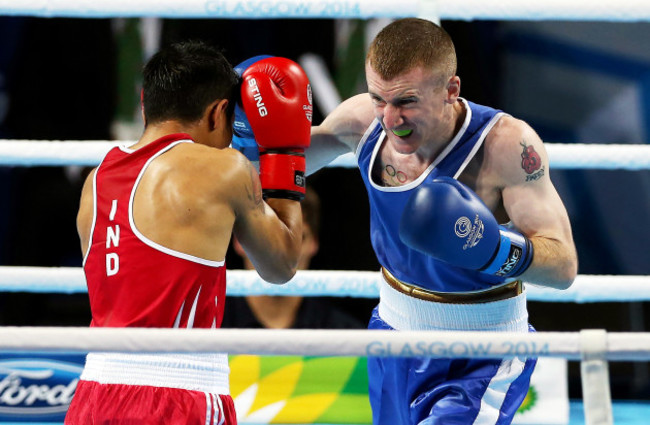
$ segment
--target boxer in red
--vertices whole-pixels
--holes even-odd
[[[218,328],[221,324],[226,290],[225,257],[232,233],[236,236],[263,279],[281,284],[294,277],[300,252],[302,233],[301,199],[304,194],[304,167],[304,161],[281,161],[284,151],[297,158],[308,145],[311,124],[309,82],[299,65],[279,57],[242,81],[221,53],[201,42],[174,44],[154,55],[144,68],[142,97],[145,128],[141,139],[132,146],[113,148],[89,176],[83,190],[77,219],[94,327]],[[237,424],[229,387],[227,354],[90,353],[64,424]],[[250,123],[260,147],[273,152],[280,160],[264,162],[262,183],[253,165],[241,154],[230,147],[234,106],[240,97],[244,111],[257,113],[263,101],[265,115],[251,117]],[[247,91],[254,86],[254,96]]]

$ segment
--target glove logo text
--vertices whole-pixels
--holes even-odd
[[[307,119],[311,122],[312,122],[313,112],[312,90],[310,84],[307,84],[307,93],[308,105],[303,105],[303,110],[305,111],[305,115]]]
[[[303,189],[306,185],[306,179],[303,172],[298,170],[295,171],[294,180],[294,184],[299,187]]]
[[[462,216],[455,222],[454,229],[456,235],[460,238],[466,239],[462,250],[475,247],[479,243],[483,236],[484,228],[484,224],[477,213],[473,223],[468,217]]]
[[[248,84],[251,89],[253,93],[253,98],[255,99],[258,110],[260,117],[264,117],[264,116],[268,115],[268,111],[263,101],[257,82],[254,77],[248,80]]]
[[[494,275],[500,276],[504,276],[511,272],[515,267],[518,263],[522,256],[522,249],[515,245],[511,245],[510,252],[507,259],[501,267]]]

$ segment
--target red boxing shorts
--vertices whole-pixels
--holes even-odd
[[[78,385],[64,422],[65,425],[122,424],[161,425],[181,424],[194,425],[237,425],[237,420],[233,401],[230,395],[213,394],[197,391],[163,387],[116,384],[101,384],[97,382],[81,380]]]

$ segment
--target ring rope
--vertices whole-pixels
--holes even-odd
[[[15,166],[63,166],[67,165],[96,166],[101,160],[108,150],[116,146],[127,146],[136,142],[130,141],[56,141],[4,139],[0,141],[0,165]],[[545,143],[552,167],[556,169],[614,169],[637,170],[650,169],[650,144],[580,144]],[[331,166],[351,168],[356,167],[356,160],[353,154],[349,153],[338,158]]]
[[[161,353],[200,352],[225,352],[233,354],[328,356],[419,357],[426,356],[452,358],[499,358],[519,356],[550,357],[562,357],[571,360],[582,360],[581,334],[593,330],[584,330],[580,332],[545,332],[523,333],[512,332],[438,331],[341,330],[201,329],[131,328],[47,327],[0,327],[0,351],[86,352],[91,351],[120,352],[157,352]],[[604,361],[650,361],[650,333],[609,333],[599,330],[606,338]]]
[[[182,1],[166,0],[140,0],[136,2],[125,2],[121,0],[95,0],[91,2],[83,0],[0,0],[0,15],[36,16],[41,17],[76,17],[95,18],[152,16],[175,18],[332,18],[365,19],[378,17],[395,18],[414,16],[456,20],[573,20],[596,21],[650,21],[650,4],[644,0],[629,0],[625,2],[613,2],[609,0],[575,0],[568,2],[561,0],[548,0],[535,2],[516,0],[456,0],[452,2],[443,2],[436,0],[402,0],[398,2],[391,0],[186,0]]]
[[[379,298],[380,273],[371,271],[340,271],[304,270],[298,271],[295,277],[285,285],[270,284],[261,279],[254,270],[228,270],[227,296],[261,295],[283,295],[356,297],[363,298]],[[563,291],[527,285],[527,297],[528,301],[585,303],[590,302],[617,302],[650,301],[650,276],[636,275],[579,275],[571,287]],[[27,267],[1,266],[0,271],[0,292],[66,293],[70,294],[88,292],[82,268],[68,267]]]

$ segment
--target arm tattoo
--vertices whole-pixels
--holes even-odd
[[[542,164],[541,156],[535,150],[533,145],[527,145],[523,139],[520,143],[523,147],[523,151],[521,154],[522,159],[521,164],[522,169],[527,173],[526,181],[532,181],[537,180],[542,177],[545,173],[545,168]]]
[[[247,184],[246,186],[247,194],[250,200],[254,201],[255,207],[261,204],[263,199],[261,185],[258,174],[255,168],[249,162],[249,168],[250,178],[252,189],[252,193],[250,193],[251,188]]]

